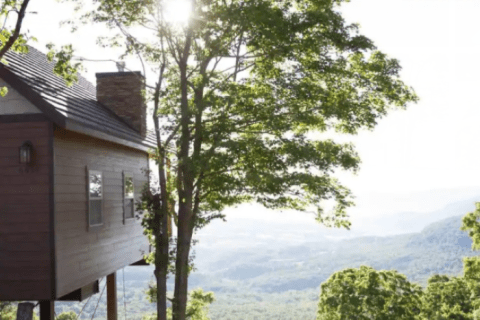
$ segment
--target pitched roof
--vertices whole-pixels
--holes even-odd
[[[155,135],[151,133],[145,138],[137,131],[124,121],[112,111],[97,101],[96,96],[96,87],[79,75],[79,81],[69,88],[64,80],[53,73],[54,63],[48,61],[46,55],[32,47],[28,47],[30,51],[26,54],[19,54],[8,51],[4,57],[8,64],[4,65],[0,64],[0,77],[22,94],[58,125],[67,129],[83,133],[88,135],[145,150],[156,145]]]

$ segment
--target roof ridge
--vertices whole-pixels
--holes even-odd
[[[97,104],[103,107],[104,110],[109,113],[113,116],[131,129],[140,134],[140,132],[111,109],[99,101],[97,100],[96,93],[96,86],[94,85],[79,73],[77,73],[78,81],[74,83],[72,87],[64,88],[67,90],[72,89],[73,91],[73,86],[77,85],[81,87],[91,94],[92,94]],[[44,57],[47,61],[48,66],[50,66],[54,63],[48,60],[46,54],[31,45],[27,45],[30,51],[32,49],[35,51],[34,54]],[[51,78],[59,81],[63,81],[58,75],[52,74],[54,76],[49,78]],[[81,81],[88,86],[87,87],[80,83]],[[75,95],[79,95],[79,93],[71,92]]]
[[[98,101],[95,86],[78,72],[78,80],[69,88],[63,79],[53,73],[54,62],[48,61],[45,53],[29,44],[27,53],[16,53],[12,51],[8,51],[5,57],[8,64],[0,64],[0,71],[4,70],[3,74],[7,76],[4,80],[10,83],[15,90],[26,93],[29,100],[29,91],[35,98],[33,103],[42,105],[42,112],[55,116],[60,126],[72,121],[83,127],[87,127],[134,142],[143,141],[142,145],[154,145],[150,137],[142,137],[141,133],[134,128],[125,120],[109,108]]]

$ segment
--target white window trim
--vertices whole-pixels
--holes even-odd
[[[87,228],[89,231],[96,228],[101,227],[104,225],[103,195],[104,191],[104,179],[103,172],[98,170],[90,170],[87,165],[86,170],[86,181],[87,187],[86,185],[87,197]],[[93,200],[101,200],[101,221],[103,221],[99,224],[90,224],[90,201]],[[99,197],[91,197],[90,194],[90,175],[93,174],[100,174],[102,178],[101,183],[101,196]]]
[[[122,203],[123,211],[123,220],[124,224],[128,221],[134,221],[135,219],[135,183],[134,174],[131,172],[127,171],[123,171],[122,177],[123,183],[123,199]],[[133,188],[133,196],[131,197],[127,197],[126,194],[126,180],[127,176],[132,178]],[[127,218],[125,208],[125,200],[127,200],[128,199],[132,199],[133,215],[133,216]]]

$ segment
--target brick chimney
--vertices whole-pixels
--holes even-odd
[[[144,137],[146,136],[147,127],[146,120],[146,106],[141,91],[145,89],[144,78],[138,70],[134,72],[122,72],[100,73],[96,73],[97,85],[96,89],[97,93],[97,100],[110,109],[136,130]]]

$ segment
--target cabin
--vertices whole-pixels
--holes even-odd
[[[134,206],[144,186],[148,184],[149,150],[155,147],[155,136],[147,132],[146,107],[142,94],[145,86],[141,72],[96,73],[96,87],[80,76],[79,81],[70,87],[53,73],[54,64],[48,61],[45,54],[31,47],[28,54],[7,53],[5,58],[8,64],[0,65],[0,87],[6,86],[8,90],[6,97],[0,98],[0,301],[39,301],[41,320],[53,319],[54,300],[81,300],[98,291],[98,280],[107,277],[108,319],[116,319],[115,272],[125,266],[141,264],[145,254],[149,252],[149,245]]]

